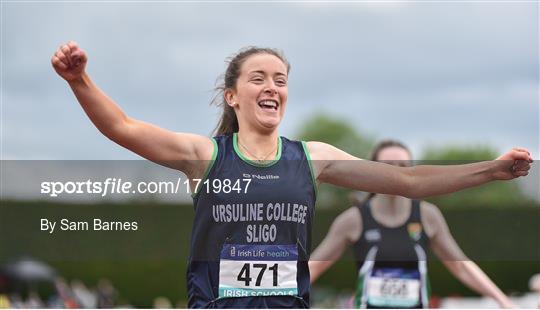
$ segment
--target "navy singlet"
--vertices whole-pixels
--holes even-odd
[[[311,245],[311,227],[316,195],[316,186],[309,156],[305,143],[280,137],[278,141],[278,151],[275,160],[263,163],[249,160],[239,151],[236,134],[214,137],[214,155],[204,177],[193,196],[195,211],[195,217],[192,231],[187,279],[188,289],[188,307],[193,308],[308,308],[310,284],[308,262]]]
[[[358,207],[362,217],[363,229],[360,239],[353,246],[353,252],[357,263],[358,279],[357,290],[355,298],[355,308],[427,308],[429,297],[429,280],[427,276],[427,251],[429,240],[421,221],[420,201],[411,199],[411,211],[408,219],[398,227],[386,227],[375,220],[372,213],[372,205],[368,202]]]

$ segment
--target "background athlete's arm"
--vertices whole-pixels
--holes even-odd
[[[315,282],[319,277],[341,257],[346,248],[358,240],[362,231],[362,224],[361,217],[356,207],[352,207],[339,215],[332,224],[327,234],[321,243],[312,254],[309,261],[310,279],[311,283]]]
[[[132,118],[126,115],[116,103],[110,98],[93,82],[85,71],[87,60],[87,54],[74,42],[70,42],[59,47],[51,60],[53,66],[56,72],[67,81],[85,112],[97,128],[107,137],[113,141],[145,158],[165,166],[180,170],[191,176],[198,175],[199,170],[205,169],[197,166],[199,159],[210,160],[213,149],[213,144],[209,138],[192,134],[176,133]]]
[[[509,299],[491,280],[479,267],[464,254],[452,236],[445,220],[439,209],[435,206],[426,202],[422,202],[421,208],[422,220],[428,236],[430,240],[430,244],[433,251],[451,273],[465,285],[480,294],[495,299],[500,306],[504,308],[516,308]]]
[[[410,198],[420,198],[450,193],[496,180],[507,180],[522,176],[527,176],[532,158],[526,149],[515,148],[495,160],[462,165],[437,166],[433,165],[422,165],[410,167],[398,167],[387,164],[359,159],[326,143],[316,142],[308,142],[307,147],[312,159],[317,181],[329,183],[339,186],[370,192],[403,196]]]

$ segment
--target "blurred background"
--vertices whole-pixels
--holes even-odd
[[[131,116],[173,130],[210,136],[221,110],[209,105],[217,78],[225,70],[225,59],[246,45],[271,46],[282,50],[291,63],[287,111],[279,132],[289,138],[328,142],[359,157],[367,157],[370,148],[378,139],[395,138],[410,146],[416,162],[449,164],[492,159],[513,146],[527,147],[537,159],[539,152],[539,6],[537,2],[360,2],[356,3],[270,2],[70,2],[61,3],[35,2],[1,2],[1,129],[0,306],[17,307],[186,307],[185,271],[193,211],[188,195],[166,196],[125,196],[111,200],[83,197],[56,199],[40,195],[37,183],[57,175],[75,176],[73,164],[82,163],[76,175],[95,175],[96,160],[103,160],[103,166],[124,166],[129,161],[136,162],[131,169],[120,169],[133,181],[171,175],[171,171],[134,160],[140,158],[103,137],[88,120],[65,82],[55,75],[49,60],[59,45],[70,40],[77,41],[90,57],[87,70],[96,83]],[[441,208],[454,236],[466,254],[480,265],[499,287],[523,307],[537,307],[539,297],[531,292],[530,277],[540,272],[540,191],[538,166],[528,178],[510,182],[498,182],[456,194],[429,199]],[[349,253],[313,286],[314,307],[346,307],[355,285],[354,263]],[[481,299],[454,279],[439,262],[431,261],[430,270],[434,307],[493,307],[497,304]],[[89,220],[95,218],[140,222],[138,231],[110,232],[59,232],[51,235],[39,230],[40,218]],[[325,235],[332,220],[348,206],[348,191],[329,186],[320,186],[313,234],[315,247]]]

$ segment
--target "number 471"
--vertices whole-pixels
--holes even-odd
[[[255,286],[260,286],[264,273],[267,269],[273,272],[273,286],[278,286],[278,264],[276,263],[270,267],[266,264],[253,264],[253,268],[257,268],[260,269],[255,282]],[[250,286],[252,279],[250,276],[250,263],[244,264],[237,277],[237,280],[245,283],[245,286]]]

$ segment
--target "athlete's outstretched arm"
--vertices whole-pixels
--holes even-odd
[[[516,308],[509,299],[492,281],[479,267],[464,254],[452,236],[445,220],[439,209],[435,206],[426,202],[422,202],[421,208],[422,220],[426,229],[426,232],[430,240],[430,244],[433,251],[451,273],[465,285],[480,294],[495,299],[502,308]]]
[[[310,279],[311,283],[315,282],[318,278],[340,258],[347,247],[356,242],[359,238],[362,231],[362,224],[361,217],[356,207],[352,207],[339,215],[332,224],[327,234],[319,246],[315,250],[311,256],[309,261]]]
[[[312,159],[315,172],[318,181],[368,192],[403,196],[416,199],[455,192],[464,189],[476,186],[495,180],[507,180],[527,175],[533,160],[527,149],[515,148],[495,160],[461,165],[438,166],[434,165],[422,165],[410,167],[398,167],[388,164],[359,159],[347,153],[328,144],[319,142],[308,142],[307,147]]]
[[[131,118],[125,114],[117,104],[110,98],[93,82],[85,71],[87,60],[87,54],[73,41],[60,46],[51,59],[52,64],[56,72],[68,83],[85,112],[97,128],[107,137],[113,141],[147,159],[172,168],[180,170],[190,175],[197,175],[199,170],[205,170],[197,167],[198,160],[210,160],[213,149],[213,144],[209,138],[192,134],[177,133]]]

